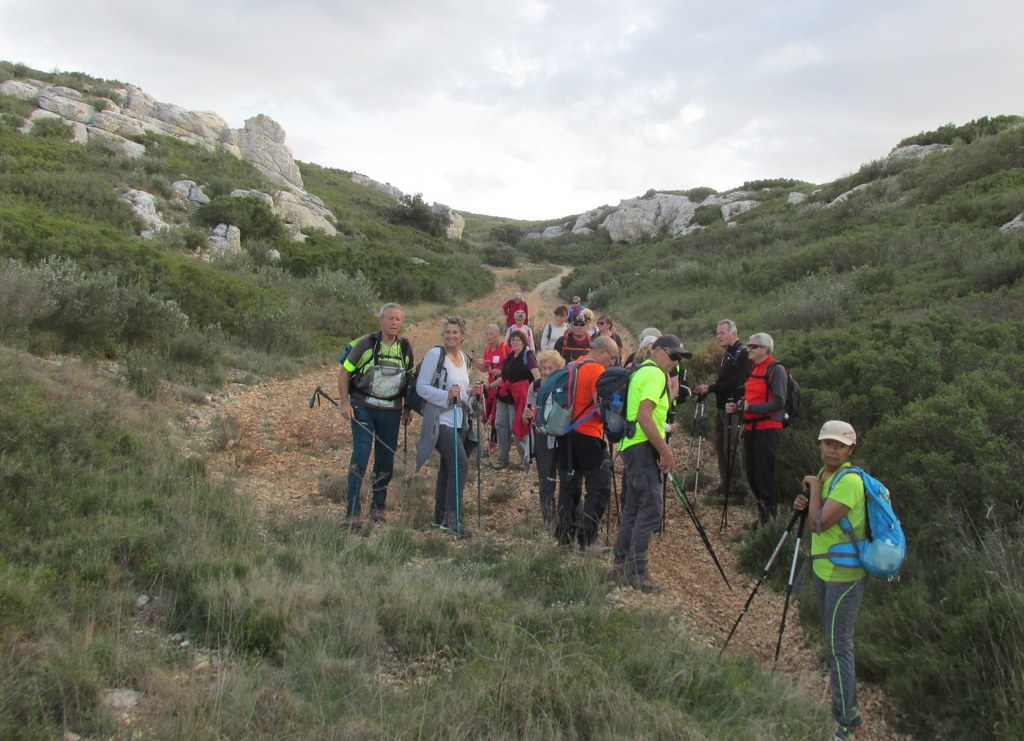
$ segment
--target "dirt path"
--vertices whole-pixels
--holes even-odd
[[[310,394],[319,385],[335,397],[338,365],[332,363],[291,378],[271,381],[252,387],[235,387],[212,405],[200,409],[190,422],[197,432],[205,432],[220,450],[212,454],[210,469],[216,475],[234,478],[241,493],[251,496],[261,512],[282,511],[301,517],[314,514],[343,522],[345,504],[328,501],[321,493],[320,478],[338,476],[347,468],[351,441],[349,426],[329,405],[309,409]],[[664,587],[660,595],[646,596],[627,588],[614,590],[608,600],[623,607],[656,605],[685,615],[693,638],[709,646],[721,646],[755,582],[737,572],[733,541],[754,518],[753,506],[730,508],[728,529],[719,534],[720,510],[705,503],[704,493],[718,482],[713,445],[706,438],[701,445],[701,492],[697,498],[699,516],[734,589],[727,589],[691,522],[675,496],[670,494],[664,532],[654,538],[650,561],[652,578]],[[502,535],[526,517],[538,517],[527,474],[517,471],[493,472],[485,466],[481,476],[485,507],[484,530]],[[797,618],[798,605],[794,602],[787,622],[784,647],[776,669],[828,704],[827,678],[821,666],[817,634],[807,637]],[[729,652],[745,652],[771,664],[784,598],[766,585],[761,588],[729,646]],[[484,325],[502,320],[501,305],[519,286],[513,282],[514,270],[496,270],[496,292],[457,308],[471,328],[467,348],[481,350]],[[858,739],[898,739],[885,719],[893,716],[879,690],[861,683],[861,707],[869,723]],[[559,301],[557,292],[564,270],[525,293],[534,329],[539,333]],[[417,358],[438,341],[441,315],[427,316],[405,327]],[[677,461],[686,462],[689,438],[685,430],[672,439]],[[408,453],[411,461],[420,426],[416,417],[408,432]],[[487,500],[498,486],[515,494],[499,505]],[[616,326],[629,352],[636,348],[633,336],[623,327]],[[419,474],[432,484],[435,473],[432,460]],[[400,516],[402,503],[389,499],[390,516]],[[788,547],[780,559],[788,565],[792,552]],[[396,464],[396,478],[404,473],[401,463]],[[614,523],[607,537],[614,540]],[[406,449],[401,439],[399,453]]]

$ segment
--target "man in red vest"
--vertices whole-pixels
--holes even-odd
[[[774,489],[776,460],[784,417],[788,382],[785,368],[780,364],[775,364],[773,339],[767,333],[758,333],[749,338],[747,345],[750,362],[752,366],[746,382],[743,406],[731,402],[725,406],[727,413],[743,412],[744,430],[744,457],[748,481],[759,507],[759,523],[763,524],[776,513],[777,505]]]

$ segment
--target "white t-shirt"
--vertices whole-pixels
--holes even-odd
[[[569,330],[570,325],[566,322],[560,328],[551,322],[547,324],[541,334],[541,350],[554,349],[554,343]]]

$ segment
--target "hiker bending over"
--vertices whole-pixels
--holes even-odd
[[[857,475],[843,475],[833,489],[830,484],[838,470],[850,466],[849,461],[856,447],[856,432],[849,423],[833,420],[825,423],[818,436],[822,467],[818,474],[805,476],[803,482],[806,495],[799,495],[793,505],[796,510],[807,510],[807,524],[811,530],[811,547],[814,589],[821,618],[831,679],[832,713],[837,724],[835,739],[845,739],[864,723],[857,706],[853,636],[857,617],[866,586],[867,574],[863,567],[835,566],[826,555],[831,546],[850,541],[839,524],[843,516],[848,519],[858,540],[866,537],[866,505],[863,479]]]
[[[416,381],[416,390],[424,402],[421,433],[416,448],[416,471],[420,469],[436,448],[440,456],[435,491],[434,525],[463,538],[469,533],[461,527],[462,493],[469,474],[469,455],[478,443],[476,431],[471,429],[471,394],[482,395],[482,385],[478,382],[471,387],[469,375],[471,361],[461,349],[467,333],[465,322],[461,317],[453,316],[446,319],[442,329],[443,344],[429,350],[422,361]]]
[[[543,521],[547,526],[553,522],[555,509],[556,469],[556,437],[532,430],[533,440],[533,457],[535,458],[539,485],[539,501]],[[554,350],[548,349],[537,353],[537,360],[541,377],[531,384],[527,398],[527,407],[523,415],[523,420],[531,424],[536,415],[537,394],[541,383],[554,372],[564,367],[566,361]]]
[[[650,357],[642,361],[630,378],[625,414],[627,433],[620,443],[619,453],[624,462],[621,519],[614,550],[613,575],[635,589],[647,593],[658,592],[660,587],[650,580],[648,572],[648,553],[650,538],[661,523],[664,509],[662,473],[672,473],[674,458],[666,438],[666,421],[671,401],[668,390],[668,374],[682,359],[692,357],[675,335],[666,334],[657,338],[651,346]]]
[[[716,342],[724,351],[715,383],[699,385],[693,390],[699,395],[714,393],[716,398],[715,445],[720,476],[719,496],[729,499],[728,504],[743,504],[745,487],[739,479],[738,452],[739,437],[738,422],[734,417],[726,412],[726,403],[739,401],[744,395],[744,386],[749,368],[748,348],[738,339],[738,330],[735,322],[729,319],[723,319],[716,325]]]
[[[498,470],[508,465],[511,443],[514,436],[524,470],[528,469],[529,457],[527,448],[529,427],[523,418],[530,383],[539,377],[540,373],[535,355],[526,345],[526,338],[520,331],[512,329],[509,338],[512,351],[505,359],[499,378],[494,382],[497,392],[497,405],[495,417],[495,428],[497,432],[497,450],[493,467]]]
[[[579,422],[576,427],[558,440],[557,465],[559,489],[556,517],[556,535],[561,545],[568,546],[575,541],[580,550],[597,549],[596,539],[600,522],[609,502],[611,489],[611,462],[607,452],[602,419],[597,412],[596,384],[599,376],[613,361],[617,353],[617,345],[609,338],[597,338],[587,355],[577,363],[572,419]],[[583,506],[578,519],[577,512],[582,499]],[[583,501],[584,483],[587,497]]]
[[[404,406],[405,390],[413,371],[413,352],[408,340],[399,337],[404,315],[401,305],[386,302],[378,313],[380,331],[360,337],[341,360],[338,377],[339,409],[346,419],[351,420],[352,434],[352,451],[348,472],[346,524],[353,528],[361,525],[360,489],[368,465],[371,447],[375,447],[370,518],[374,521],[383,521],[388,486],[393,474],[394,451],[397,447],[400,422],[408,424],[411,414]]]
[[[775,360],[773,355],[774,343],[769,334],[759,333],[750,337],[747,344],[749,359],[753,365],[746,380],[743,409],[744,434],[743,443],[748,482],[755,496],[759,511],[759,524],[763,524],[776,514],[777,504],[774,490],[776,461],[785,412],[787,377],[785,368],[778,366],[769,373],[769,367]],[[741,411],[737,403],[726,403],[726,413],[731,414]]]

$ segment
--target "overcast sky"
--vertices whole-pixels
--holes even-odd
[[[261,112],[281,123],[296,159],[358,172],[464,211],[540,220],[570,215],[656,189],[734,188],[751,179],[778,177],[828,182],[886,154],[901,138],[951,122],[962,123],[984,115],[1023,114],[1024,4],[1021,0],[779,0],[755,2],[668,0],[357,0],[129,2],[125,0],[0,0],[0,57],[46,71],[62,69],[136,84],[163,102],[220,113],[234,128]]]

